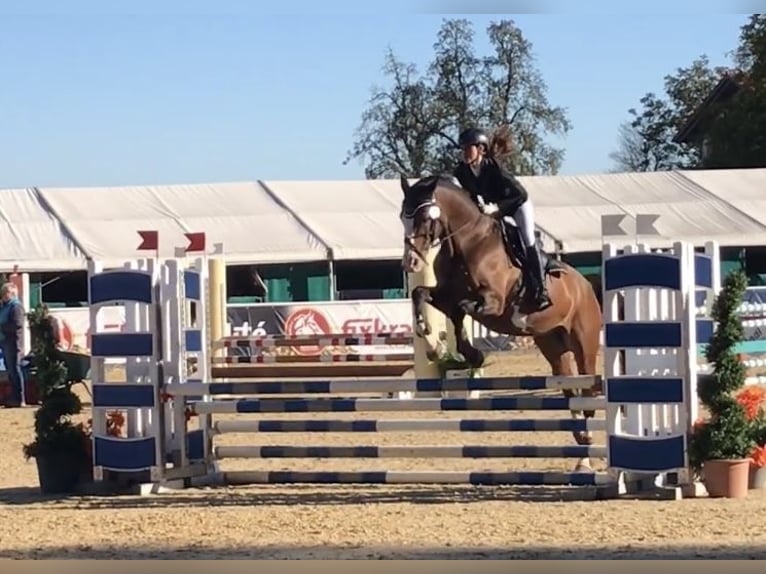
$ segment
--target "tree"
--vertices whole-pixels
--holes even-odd
[[[700,160],[700,150],[695,147],[674,142],[673,138],[687,120],[703,102],[717,83],[724,69],[709,67],[709,57],[703,55],[686,68],[678,68],[675,75],[667,75],[664,80],[665,98],[661,98],[651,92],[642,97],[640,111],[632,107],[628,112],[633,118],[620,128],[618,149],[609,155],[619,171],[657,171],[688,168],[697,165]]]
[[[492,23],[485,29],[492,49],[488,55],[477,54],[474,45],[474,30],[469,20],[444,20],[437,35],[432,62],[421,75],[414,64],[407,64],[396,57],[390,48],[386,54],[382,73],[391,81],[388,87],[375,86],[356,132],[353,145],[344,162],[359,158],[364,161],[366,178],[398,177],[401,172],[412,176],[451,171],[456,158],[457,137],[461,129],[476,124],[490,131],[504,124],[511,128],[515,149],[505,161],[508,167],[523,175],[557,173],[563,161],[564,151],[545,142],[547,135],[565,135],[572,128],[564,109],[550,104],[547,97],[547,87],[535,64],[531,45],[511,19]]]
[[[766,167],[766,14],[753,14],[741,29],[739,43],[734,52],[734,68],[711,67],[707,56],[700,56],[689,67],[676,69],[676,73],[665,77],[664,98],[648,92],[642,99],[640,112],[631,108],[630,130],[620,125],[618,148],[610,156],[618,170],[639,171],[655,171],[696,167],[709,168]],[[673,140],[681,129],[695,114],[702,123],[708,150],[703,156],[701,138],[685,143],[678,143]],[[715,87],[725,77],[733,79],[740,88],[733,97],[716,102],[706,102]]]
[[[702,165],[709,168],[753,168],[766,166],[766,14],[754,14],[741,29],[740,43],[735,53],[736,75],[740,88],[732,101],[721,103],[708,113],[714,118],[707,131],[710,151]]]
[[[620,125],[618,130],[619,148],[609,153],[609,158],[614,162],[615,166],[611,171],[616,172],[628,171],[632,172],[645,171],[653,171],[650,167],[651,158],[645,153],[644,142],[640,132],[631,123],[626,121]]]

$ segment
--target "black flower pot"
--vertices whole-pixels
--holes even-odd
[[[69,494],[76,493],[80,484],[84,478],[84,466],[78,458],[64,451],[36,455],[36,459],[40,489],[43,494]]]

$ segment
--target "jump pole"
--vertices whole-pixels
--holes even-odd
[[[218,344],[226,335],[228,330],[226,326],[227,322],[226,303],[227,284],[226,275],[226,264],[223,255],[208,257],[208,298],[207,302],[208,320],[208,343],[211,347],[211,363],[213,358],[225,356],[226,349]]]

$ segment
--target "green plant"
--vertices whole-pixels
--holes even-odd
[[[691,467],[699,472],[706,460],[721,459],[748,459],[756,446],[755,436],[757,428],[755,423],[748,415],[747,408],[732,395],[745,385],[746,368],[735,352],[734,346],[744,338],[744,329],[737,313],[747,286],[747,276],[740,270],[729,274],[713,305],[712,317],[717,327],[705,353],[707,360],[713,367],[713,373],[709,376],[700,377],[698,381],[698,396],[710,414],[708,420],[696,422],[690,437],[689,451]]]
[[[75,460],[87,465],[90,458],[89,432],[82,423],[74,423],[71,417],[80,413],[82,409],[82,404],[78,396],[71,390],[72,382],[68,380],[67,368],[57,347],[51,317],[46,306],[40,305],[27,314],[33,350],[32,367],[34,371],[41,404],[35,414],[35,439],[22,447],[26,459],[66,452]]]

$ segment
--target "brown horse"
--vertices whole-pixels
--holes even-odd
[[[591,283],[570,265],[549,259],[546,265],[546,276],[552,305],[540,311],[529,307],[525,300],[525,282],[522,270],[523,244],[517,236],[511,253],[505,248],[500,220],[484,213],[452,178],[443,175],[424,178],[411,185],[403,175],[400,183],[404,194],[400,215],[405,231],[404,269],[409,273],[422,271],[429,248],[440,246],[440,250],[434,261],[435,286],[418,286],[413,290],[412,297],[416,335],[421,337],[431,333],[423,312],[423,304],[428,303],[446,315],[454,325],[457,350],[471,366],[481,367],[485,356],[469,342],[463,327],[463,320],[467,314],[490,330],[503,334],[531,336],[550,366],[554,376],[596,375],[602,320],[601,308]],[[590,432],[573,432],[578,445],[593,444]],[[593,396],[599,389],[595,387],[581,391],[583,396]],[[575,391],[564,389],[564,397],[573,398]],[[577,464],[578,469],[590,466],[586,459]],[[585,418],[593,418],[594,411],[584,411]],[[571,410],[573,418],[577,418],[577,411]]]

